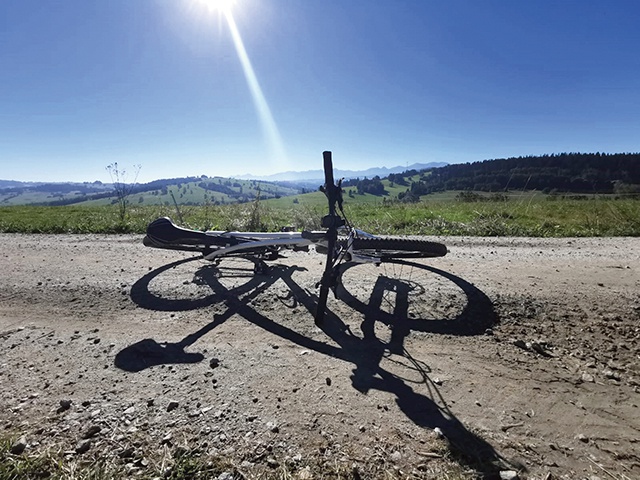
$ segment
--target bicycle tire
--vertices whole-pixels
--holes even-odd
[[[368,253],[377,257],[385,261],[400,258],[413,258],[436,257],[445,256],[448,251],[445,245],[435,242],[417,239],[412,239],[396,237],[389,237],[385,238],[354,238],[352,246],[353,250],[364,254]]]

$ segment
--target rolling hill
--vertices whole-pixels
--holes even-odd
[[[640,153],[607,154],[603,153],[562,153],[549,155],[516,157],[461,164],[414,164],[411,169],[392,172],[402,167],[349,171],[335,170],[335,176],[344,178],[343,189],[352,202],[369,202],[383,199],[413,202],[430,195],[451,191],[501,192],[533,190],[549,193],[568,192],[583,194],[607,194],[640,195]],[[322,181],[322,171],[302,171],[269,176],[273,181],[249,179],[200,176],[157,180],[143,184],[127,185],[129,201],[133,204],[148,205],[199,205],[206,204],[219,205],[248,202],[258,198],[277,204],[290,204],[299,201],[301,195],[316,191]],[[28,183],[0,180],[0,205],[23,205],[27,204],[46,205],[108,205],[116,202],[112,184],[94,183]],[[299,177],[295,182],[274,179]],[[383,177],[376,172],[386,173]]]

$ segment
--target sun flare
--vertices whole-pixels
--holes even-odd
[[[199,3],[203,5],[211,12],[227,13],[230,12],[232,7],[236,0],[198,0],[198,4]]]
[[[286,154],[283,142],[267,101],[261,87],[246,50],[239,30],[235,22],[232,7],[236,4],[236,0],[190,0],[191,5],[197,5],[205,8],[211,13],[216,13],[220,23],[225,23],[228,27],[251,95],[266,139],[271,152],[271,157],[275,164],[282,166],[287,163]]]

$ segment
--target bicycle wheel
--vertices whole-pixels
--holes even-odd
[[[371,255],[379,258],[383,261],[388,261],[397,258],[441,257],[447,254],[447,249],[445,245],[439,243],[424,240],[395,237],[389,237],[385,238],[354,238],[352,248],[359,253],[367,255]]]
[[[393,345],[392,350],[397,348],[407,336],[414,335],[418,337],[423,333],[462,335],[481,335],[498,320],[491,299],[471,283],[446,271],[427,265],[420,261],[398,259],[384,262],[378,267],[371,264],[344,264],[340,270],[338,297],[347,306],[361,313],[366,321],[373,322],[376,337]],[[337,314],[342,314],[338,303]]]

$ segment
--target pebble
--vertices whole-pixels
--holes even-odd
[[[582,381],[585,382],[591,383],[595,382],[594,376],[590,374],[585,372],[586,373],[582,373],[581,378]]]
[[[59,403],[60,405],[56,412],[60,413],[63,412],[69,409],[70,409],[72,402],[71,400],[61,400]]]
[[[604,370],[602,373],[606,378],[619,381],[621,378],[621,377],[618,373],[611,370]]]
[[[587,443],[589,442],[589,438],[583,434],[581,433],[575,436],[575,438],[581,442],[586,443]]]
[[[528,350],[527,345],[523,340],[517,340],[513,342],[513,345],[525,350]]]
[[[546,350],[544,344],[536,342],[532,342],[527,344],[528,348],[544,356],[550,356],[550,355]]]
[[[500,480],[518,480],[519,478],[518,473],[515,471],[511,470],[507,470],[505,471],[501,471],[499,475],[500,475]]]
[[[135,452],[135,448],[131,446],[129,446],[117,454],[121,458],[131,458],[133,457]]]
[[[82,454],[88,451],[91,447],[91,441],[88,439],[84,439],[79,442],[76,446],[75,451],[78,454]]]
[[[179,402],[175,401],[170,401],[167,407],[167,412],[169,412],[178,408],[179,404]]]
[[[94,436],[101,431],[101,427],[97,425],[92,425],[86,430],[82,436],[83,439],[88,439]]]
[[[20,438],[11,446],[10,451],[11,454],[18,455],[22,454],[26,448],[27,444],[25,436]]]
[[[214,358],[211,359],[209,363],[211,368],[217,368],[220,364],[220,363],[219,359],[214,357]]]

